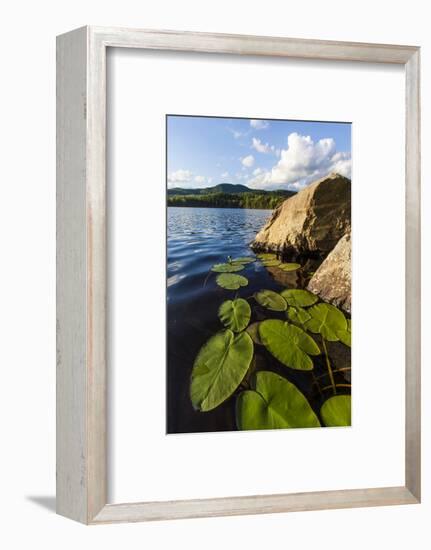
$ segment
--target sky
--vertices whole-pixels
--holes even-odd
[[[238,118],[202,117],[167,115],[167,173],[168,187],[197,188],[208,187],[223,183],[243,184],[255,189],[279,189],[300,190],[317,179],[335,171],[350,178],[351,174],[351,123],[342,123]]]

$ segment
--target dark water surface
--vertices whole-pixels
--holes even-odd
[[[217,316],[218,308],[223,301],[237,297],[250,298],[257,291],[264,288],[278,291],[288,287],[305,287],[307,268],[298,273],[287,273],[275,268],[266,268],[259,262],[250,263],[239,273],[249,280],[248,286],[235,291],[224,290],[215,283],[216,274],[209,271],[214,264],[226,262],[227,257],[254,256],[249,246],[255,235],[271,215],[272,210],[197,208],[170,207],[168,213],[167,317],[167,433],[219,431],[236,430],[235,417],[235,395],[213,411],[203,413],[194,411],[189,398],[189,383],[194,360],[201,347],[210,337],[223,328]],[[260,345],[255,351],[256,368],[274,371],[294,382],[309,399],[315,411],[319,410],[323,395],[321,389],[310,384],[310,376],[322,376],[321,388],[326,384],[323,360],[315,359],[315,374],[294,371],[279,363]],[[350,351],[343,345],[329,343],[329,353],[335,366],[350,364]],[[249,299],[252,310],[251,322],[258,321],[268,316],[268,312]],[[285,318],[285,314],[271,312],[271,317]],[[316,269],[316,263],[308,262],[310,271]]]

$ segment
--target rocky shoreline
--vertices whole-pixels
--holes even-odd
[[[306,287],[323,300],[351,313],[351,180],[335,172],[323,178],[318,180],[285,201],[275,209],[271,218],[258,233],[250,246],[256,252],[273,252],[284,258],[295,258],[300,257],[318,260],[319,266]]]

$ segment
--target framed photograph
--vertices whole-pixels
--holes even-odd
[[[420,51],[419,47],[232,35],[83,27],[57,38],[57,509],[60,514],[88,524],[420,503]]]

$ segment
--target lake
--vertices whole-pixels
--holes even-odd
[[[249,280],[248,286],[235,291],[224,290],[215,283],[216,274],[210,271],[214,264],[227,262],[227,257],[255,256],[248,245],[272,214],[272,210],[169,207],[167,218],[168,225],[167,238],[167,433],[174,433],[236,430],[235,415],[235,395],[230,398],[220,406],[209,412],[198,412],[193,409],[189,396],[190,376],[195,358],[203,344],[222,327],[217,314],[220,305],[223,301],[237,297],[247,298],[253,304],[253,294],[262,289],[279,291],[285,288],[303,288],[307,281],[306,274],[317,268],[316,260],[308,260],[307,265],[299,272],[283,272],[276,268],[265,268],[261,262],[249,263],[241,273]],[[279,363],[260,345],[255,354],[256,368],[273,371],[285,377],[288,370],[289,379],[296,384],[307,397],[317,412],[323,400],[322,385],[310,385],[310,374],[289,369]],[[329,343],[329,352],[335,367],[350,365],[350,352],[343,346],[336,343]],[[315,362],[313,377],[325,378],[326,371],[323,359],[319,358]],[[260,306],[252,307],[252,322],[264,319]],[[285,313],[274,313],[274,317],[285,319]],[[343,382],[345,376],[339,375]]]

